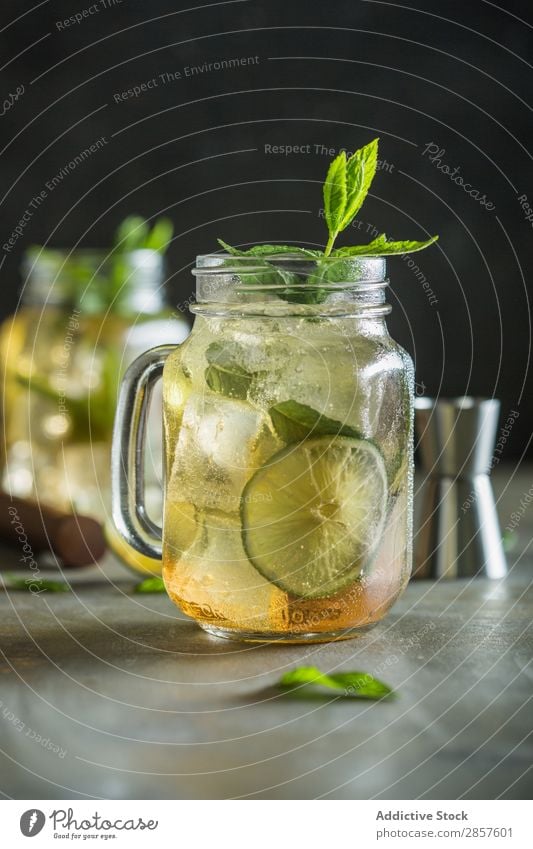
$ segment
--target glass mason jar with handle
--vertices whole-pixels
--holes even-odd
[[[385,302],[385,259],[378,257],[311,261],[298,256],[246,258],[215,254],[199,257],[195,271],[197,283],[196,319],[190,337],[180,346],[162,346],[141,356],[128,370],[121,389],[113,445],[113,515],[119,534],[142,554],[162,557],[165,585],[172,600],[211,634],[243,640],[299,642],[347,638],[381,620],[406,585],[411,571],[412,525],[413,366],[410,357],[388,334],[385,317],[391,308]],[[145,425],[153,386],[162,375],[166,481],[163,531],[154,522],[145,506],[142,457]]]

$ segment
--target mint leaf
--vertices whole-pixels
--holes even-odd
[[[425,241],[387,241],[385,234],[382,234],[367,245],[359,245],[348,247],[338,248],[332,253],[336,257],[345,257],[377,255],[382,256],[398,254],[410,253],[422,250],[429,246],[438,240],[438,234]]]
[[[322,251],[309,249],[296,246],[274,245],[263,244],[254,246],[244,251],[233,247],[228,244],[221,239],[217,239],[220,246],[233,256],[248,257],[263,257],[274,256],[280,254],[296,254],[309,257],[313,259],[322,255]]]
[[[313,259],[323,253],[317,250],[313,250],[296,246],[274,245],[267,245],[263,244],[252,247],[247,251],[246,256],[264,256],[266,257],[281,254],[295,254],[303,256],[307,256]]]
[[[162,253],[166,250],[174,232],[174,226],[170,219],[163,217],[157,218],[151,229],[147,221],[140,216],[132,215],[125,218],[118,227],[115,234],[115,256],[119,258],[121,254],[141,249],[148,249],[157,251]]]
[[[143,248],[149,249],[164,253],[168,247],[174,232],[174,226],[171,220],[165,217],[160,217],[155,222],[151,230],[147,235],[144,241]]]
[[[205,371],[205,378],[207,385],[213,391],[228,397],[245,400],[255,374],[242,367],[243,352],[241,346],[237,343],[228,343],[212,342],[206,350],[206,357],[208,365]]]
[[[269,411],[273,426],[278,436],[287,444],[301,441],[310,436],[333,435],[339,435],[360,438],[358,433],[354,429],[335,420],[331,419],[308,406],[292,400],[288,400],[272,406]]]
[[[222,239],[218,238],[217,241],[220,246],[229,254],[233,256],[246,256],[246,252],[235,248],[222,240]]]
[[[250,387],[252,380],[252,375],[247,372],[239,366],[229,369],[220,365],[209,365],[205,371],[205,379],[208,386],[211,390],[229,397],[243,400],[247,398],[247,393]]]
[[[345,212],[338,230],[343,231],[351,222],[363,204],[375,175],[377,166],[378,144],[378,137],[364,147],[354,152],[347,162],[347,202]]]
[[[383,233],[366,245],[360,245],[337,248],[332,252],[332,256],[354,256],[361,255],[359,251],[368,250],[373,254],[381,248],[385,247],[387,243],[387,237],[385,233]]]
[[[33,593],[38,593],[42,591],[57,592],[68,592],[72,589],[68,583],[34,577],[22,578],[13,575],[7,574],[3,576],[6,588],[10,590],[22,590],[29,591]]]
[[[115,236],[115,246],[122,252],[128,252],[137,249],[142,246],[148,235],[149,229],[147,222],[140,216],[132,215],[125,218],[118,227]]]
[[[516,547],[518,542],[517,535],[512,530],[504,529],[502,536],[502,542],[503,548],[506,553],[511,553]]]
[[[347,228],[358,212],[367,196],[377,170],[378,142],[378,137],[354,152],[348,159],[344,150],[330,163],[323,188],[324,215],[328,228],[329,236],[324,251],[285,245],[257,245],[245,250],[235,248],[218,238],[218,243],[229,255],[249,258],[253,266],[248,272],[245,265],[241,271],[244,284],[254,284],[266,286],[284,286],[274,293],[289,302],[307,304],[320,304],[326,300],[330,291],[327,284],[357,282],[352,276],[346,277],[347,273],[354,270],[335,263],[331,264],[321,261],[332,256],[340,259],[361,256],[382,256],[410,253],[424,249],[437,240],[437,235],[425,241],[388,241],[385,234],[381,234],[369,244],[333,249],[338,234]],[[276,256],[279,263],[293,255],[313,259],[311,270],[286,263],[284,267],[275,262]],[[264,259],[265,269],[253,263],[253,258]]]
[[[329,167],[323,187],[324,209],[324,213],[330,236],[330,240],[335,238],[341,227],[341,223],[346,211],[348,194],[347,189],[347,161],[345,152],[342,152],[333,160]],[[329,252],[326,247],[326,256]]]
[[[133,592],[146,594],[151,593],[162,593],[167,592],[162,577],[154,576],[146,579],[136,585]]]
[[[272,286],[283,286],[275,294],[291,303],[319,304],[323,302],[327,296],[327,292],[322,289],[313,288],[306,288],[304,284],[308,282],[316,283],[316,272],[309,272],[307,279],[300,266],[297,273],[293,272],[294,266],[289,262],[282,263],[284,259],[292,259],[295,255],[302,258],[310,258],[310,268],[314,269],[319,258],[323,256],[323,252],[294,246],[258,245],[244,251],[233,247],[219,238],[218,243],[231,255],[246,259],[250,263],[239,263],[238,273],[245,285]],[[227,260],[230,265],[232,260]]]
[[[377,169],[378,138],[353,153],[347,161],[344,151],[334,159],[329,168],[323,189],[324,203],[324,213],[329,232],[329,238],[325,250],[325,256],[329,256],[338,233],[343,231],[351,222],[361,207],[367,195]]]
[[[285,673],[280,680],[278,686],[283,689],[293,693],[298,690],[298,695],[305,697],[310,689],[323,688],[337,691],[340,697],[373,700],[379,700],[393,696],[394,692],[388,685],[367,673],[354,671],[328,674],[324,674],[316,667],[311,666],[307,667],[302,666]]]

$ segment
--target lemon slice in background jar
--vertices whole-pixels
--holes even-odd
[[[383,459],[378,449],[370,441],[342,436],[323,436],[291,445],[272,457],[266,465],[257,471],[245,487],[241,509],[244,546],[251,561],[258,571],[271,582],[291,595],[308,598],[320,598],[335,594],[358,579],[381,538],[385,521],[387,501],[387,475]]]
[[[176,503],[168,501],[166,506],[165,527],[169,545],[174,554],[180,554],[188,549],[193,541],[198,529],[196,511],[193,505],[183,502]],[[107,522],[105,526],[105,535],[109,548],[123,563],[137,572],[158,576],[162,574],[162,561],[142,554],[131,547],[119,534],[111,523]]]
[[[131,547],[126,542],[108,521],[105,525],[105,535],[110,550],[126,565],[137,572],[149,575],[161,575],[162,569],[162,564],[161,560],[154,559],[141,554]]]

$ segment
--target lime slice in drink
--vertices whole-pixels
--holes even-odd
[[[251,561],[261,574],[280,588],[297,597],[318,598],[332,595],[359,578],[381,537],[385,520],[387,499],[387,475],[383,459],[378,449],[369,441],[343,436],[323,436],[291,445],[272,457],[250,480],[244,489],[241,507],[244,546]]]

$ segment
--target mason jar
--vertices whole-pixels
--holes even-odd
[[[125,369],[139,354],[166,339],[183,341],[188,332],[188,322],[182,314],[170,310],[163,298],[163,256],[155,250],[137,250],[121,257],[120,276],[109,252],[94,250],[67,251],[34,247],[27,252],[23,267],[25,282],[18,311],[4,322],[0,331],[0,351],[4,380],[4,429],[6,450],[2,478],[3,488],[15,496],[37,500],[65,511],[91,515],[105,523],[110,515],[110,458],[112,431],[119,381]],[[161,459],[161,427],[151,427],[147,463],[147,497],[155,512],[161,499],[161,474],[157,464]],[[130,566],[146,566],[135,551],[130,551]],[[120,554],[128,553],[120,540]]]
[[[132,547],[153,557],[162,556],[164,581],[170,598],[212,635],[255,641],[316,642],[351,637],[381,620],[409,580],[412,553],[413,367],[409,355],[390,337],[387,327],[385,260],[381,257],[313,260],[299,255],[255,258],[215,254],[198,257],[196,269],[197,296],[193,330],[184,344],[158,347],[132,364],[123,382],[116,422],[113,462],[114,518],[118,531]],[[165,457],[164,521],[162,532],[146,507],[142,482],[143,429],[152,388],[162,374]]]

